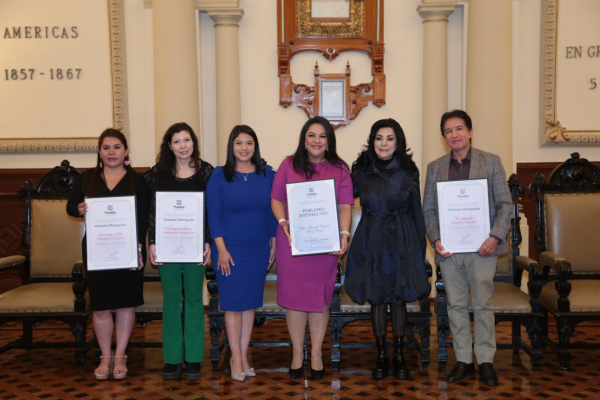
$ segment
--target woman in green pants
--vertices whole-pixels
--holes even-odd
[[[205,247],[203,264],[162,264],[156,262],[155,223],[156,191],[193,192],[205,191],[207,183],[213,170],[211,165],[200,159],[197,137],[191,127],[185,123],[176,123],[167,130],[163,138],[156,164],[152,169],[150,184],[153,194],[150,206],[149,231],[150,254],[152,263],[159,266],[163,290],[163,356],[165,364],[163,371],[163,379],[180,379],[183,370],[182,363],[185,359],[186,366],[185,377],[189,380],[199,379],[201,370],[200,365],[203,359],[204,347],[204,313],[202,293],[206,264],[210,258],[210,237],[207,224],[205,224]],[[181,302],[182,288],[185,295],[185,326],[182,333],[181,312]]]

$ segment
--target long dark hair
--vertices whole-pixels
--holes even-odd
[[[364,146],[356,161],[352,164],[352,171],[357,170],[365,170],[371,165],[373,165],[378,156],[375,152],[374,145],[378,131],[383,128],[391,128],[394,132],[396,139],[397,147],[392,156],[399,161],[399,165],[411,172],[417,171],[416,165],[412,159],[412,153],[407,153],[411,150],[407,146],[405,134],[399,123],[392,118],[379,120],[372,125],[368,139],[367,145]]]
[[[86,196],[92,197],[97,196],[99,189],[100,182],[103,181],[102,174],[103,170],[103,166],[101,167],[100,149],[105,139],[109,137],[115,138],[120,141],[126,150],[128,150],[128,145],[127,140],[123,133],[113,128],[108,128],[103,131],[99,137],[98,142],[97,162],[95,167],[84,183],[84,191]],[[136,174],[131,165],[124,164],[124,168],[126,169],[126,178],[130,187],[131,193],[135,193]],[[127,155],[124,160],[129,162],[129,156]]]
[[[260,174],[262,172],[266,176],[260,154],[259,142],[256,134],[252,128],[246,125],[237,125],[232,130],[229,136],[227,147],[227,159],[225,165],[223,166],[223,170],[225,177],[228,182],[232,182],[235,175],[236,158],[235,157],[233,148],[235,139],[242,133],[248,134],[254,141],[255,147],[255,151],[250,161],[255,166],[256,174]]]
[[[314,124],[319,124],[325,129],[328,145],[328,147],[323,158],[333,165],[340,167],[345,166],[348,168],[347,164],[337,155],[336,148],[336,138],[334,130],[328,120],[320,116],[316,116],[308,120],[304,125],[301,130],[298,146],[293,156],[293,161],[292,163],[294,171],[299,174],[303,174],[307,179],[311,179],[315,173],[315,169],[313,165],[309,160],[307,151],[305,145],[306,135],[310,127]]]
[[[189,166],[195,169],[196,173],[200,169],[201,163],[199,150],[198,139],[192,128],[187,123],[181,122],[174,124],[168,128],[163,138],[154,168],[154,184],[157,189],[164,189],[169,183],[173,181],[177,173],[177,161],[175,156],[170,147],[171,140],[174,135],[183,131],[188,131],[193,142],[193,151],[190,158]]]

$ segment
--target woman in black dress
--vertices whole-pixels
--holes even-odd
[[[86,197],[136,196],[137,230],[139,257],[139,268],[130,270],[126,269],[94,271],[86,271],[93,319],[94,332],[102,354],[100,364],[94,373],[98,380],[106,380],[112,372],[114,379],[124,379],[127,374],[126,357],[125,353],[135,321],[135,307],[143,305],[143,271],[145,252],[144,245],[147,227],[149,195],[149,191],[146,181],[131,168],[129,160],[129,151],[126,138],[120,131],[113,129],[106,129],[100,136],[98,143],[98,154],[96,167],[88,169],[75,181],[72,193],[67,205],[67,213],[74,217],[85,217],[87,210]],[[116,347],[114,356],[111,351],[113,325],[116,325]],[[82,242],[83,265],[87,268],[86,236]],[[114,324],[111,310],[116,310],[116,323]]]
[[[428,295],[430,287],[424,264],[424,258],[426,245],[425,226],[421,208],[419,172],[407,149],[405,135],[400,125],[393,119],[378,120],[372,127],[367,145],[352,166],[352,178],[355,197],[359,197],[362,210],[362,215],[351,244],[348,256],[345,283],[345,289],[354,302],[362,304],[367,300],[371,305],[371,320],[377,344],[378,352],[373,378],[377,380],[385,378],[388,373],[388,358],[386,346],[387,324],[387,310],[390,306],[394,344],[393,371],[396,379],[409,379],[409,374],[403,355],[403,341],[406,323],[406,303]]]

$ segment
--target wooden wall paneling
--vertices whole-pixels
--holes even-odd
[[[23,201],[17,197],[17,193],[21,188],[25,181],[29,179],[37,186],[41,178],[52,169],[48,168],[46,169],[0,169],[0,257],[23,254],[24,250],[21,245],[21,241],[23,228],[24,214]],[[9,271],[7,272],[0,272],[0,293],[1,293],[21,285],[23,276],[17,271]],[[147,171],[149,167],[143,167],[139,168],[133,168],[139,173],[143,173]],[[83,172],[86,168],[78,168],[75,166],[79,171]]]
[[[46,169],[0,169],[0,257],[18,254],[23,254],[23,250],[21,246],[21,238],[23,226],[24,213],[22,201],[17,197],[17,193],[28,178],[37,186],[41,178],[52,169],[48,168]],[[143,173],[149,169],[148,167],[133,168],[139,173]],[[83,172],[86,168],[78,168],[75,166],[79,171]]]

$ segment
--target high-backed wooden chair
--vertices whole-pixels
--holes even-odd
[[[353,302],[345,290],[343,283],[345,275],[346,256],[339,265],[338,275],[330,312],[332,349],[331,356],[333,365],[338,366],[341,360],[341,349],[352,348],[372,348],[376,347],[375,341],[363,342],[343,342],[343,335],[345,326],[350,323],[361,320],[370,320],[371,305],[367,303],[361,305]],[[419,351],[422,367],[426,369],[430,361],[430,320],[432,315],[429,297],[425,297],[407,304],[407,348],[415,348]],[[362,209],[357,199],[352,209],[352,223],[350,235],[351,241],[361,217]],[[432,267],[426,259],[427,276],[432,277]],[[415,330],[420,338],[415,338]]]
[[[540,265],[547,277],[551,269],[555,274],[556,282],[547,284],[541,289],[540,302],[546,316],[542,332],[544,341],[559,357],[561,368],[568,369],[571,359],[570,348],[600,348],[600,343],[569,342],[578,324],[584,321],[600,320],[600,235],[598,231],[598,221],[600,221],[600,168],[581,158],[578,153],[573,153],[570,158],[556,168],[546,180],[540,172],[536,175],[530,189],[535,198],[536,208],[536,220],[535,237]],[[553,341],[548,335],[548,315],[552,315],[557,323],[558,342]]]
[[[510,250],[509,254],[498,257],[496,273],[494,279],[494,294],[492,298],[496,324],[505,321],[512,323],[512,343],[497,343],[497,349],[503,349],[523,350],[530,356],[533,369],[538,371],[542,362],[541,341],[541,331],[543,314],[541,310],[539,296],[542,286],[542,272],[536,262],[526,257],[520,256],[518,247],[522,240],[519,222],[519,198],[525,191],[516,174],[512,174],[508,181],[513,203],[513,217],[511,223],[511,231],[508,238]],[[447,360],[447,348],[452,347],[452,343],[448,340],[450,333],[446,295],[439,264],[437,270],[435,312],[437,316],[438,334],[438,359],[441,369],[445,368]],[[528,287],[529,295],[520,289],[523,271],[528,271],[529,275]],[[525,327],[530,339],[530,344],[521,339],[521,326]],[[473,321],[472,310],[470,316]]]
[[[87,319],[90,314],[89,303],[86,293],[87,286],[84,279],[84,271],[82,263],[81,243],[84,232],[83,221],[69,217],[66,212],[66,205],[74,180],[80,173],[65,161],[42,178],[37,188],[29,179],[17,194],[24,202],[25,216],[22,245],[26,250],[24,257],[16,256],[0,259],[0,269],[22,268],[26,277],[25,284],[0,295],[0,325],[13,321],[22,321],[23,331],[22,337],[1,347],[0,353],[10,349],[57,348],[74,347],[77,366],[82,368],[89,345],[86,341]],[[33,342],[34,327],[47,320],[57,320],[66,323],[74,337],[74,341],[57,343]]]

